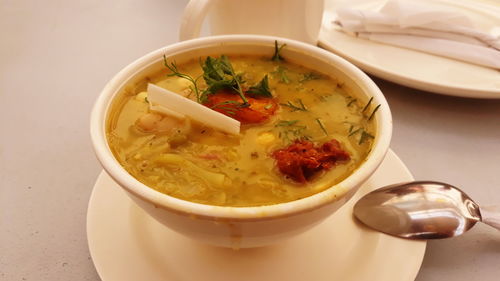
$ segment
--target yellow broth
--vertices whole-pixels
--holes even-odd
[[[112,151],[119,162],[136,179],[155,190],[181,199],[210,205],[231,206],[254,206],[274,204],[300,199],[319,192],[345,179],[364,161],[371,149],[375,124],[369,118],[375,107],[371,104],[365,108],[368,100],[360,100],[359,94],[351,92],[343,86],[342,82],[304,67],[284,61],[276,62],[267,58],[251,56],[229,56],[236,73],[241,73],[246,85],[255,85],[268,73],[271,91],[280,105],[275,115],[267,122],[255,125],[242,125],[240,136],[232,136],[188,120],[176,123],[178,127],[168,132],[147,132],[137,128],[137,120],[149,112],[147,100],[144,95],[147,83],[152,83],[188,97],[194,100],[190,82],[183,78],[166,76],[170,71],[166,68],[121,93],[113,105],[108,118],[107,129],[107,138]],[[313,179],[305,184],[299,184],[287,178],[277,169],[275,161],[271,156],[273,151],[287,146],[299,138],[306,138],[318,145],[335,138],[350,155],[350,160],[337,163],[333,168],[315,175]],[[203,74],[198,59],[178,66],[179,71],[197,77]],[[206,87],[204,80],[199,78],[198,85],[201,89]]]

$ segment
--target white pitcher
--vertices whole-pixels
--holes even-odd
[[[323,15],[324,7],[324,0],[191,0],[185,8],[181,23],[180,36],[181,41],[194,38],[199,37],[201,27],[205,18],[209,13],[211,31],[212,35],[231,34],[257,34],[278,36],[297,40],[313,44],[317,43]]]

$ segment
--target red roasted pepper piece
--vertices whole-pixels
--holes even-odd
[[[322,170],[327,170],[331,168],[339,161],[349,160],[350,158],[349,154],[340,147],[340,144],[337,140],[333,139],[319,146],[314,146],[313,142],[302,140],[298,140],[285,148],[274,151],[272,155],[276,160],[277,165],[280,172],[297,182],[302,183],[306,183],[313,175]]]

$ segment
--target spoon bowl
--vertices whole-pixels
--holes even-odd
[[[406,183],[395,184],[378,189],[367,194],[354,205],[354,214],[361,222],[374,229],[395,236],[412,239],[437,239],[457,236],[464,233],[475,225],[478,221],[482,221],[500,230],[499,214],[489,211],[484,211],[466,194],[458,188],[445,183],[430,181],[415,181]]]

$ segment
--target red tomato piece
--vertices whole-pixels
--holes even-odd
[[[204,105],[239,121],[243,124],[254,124],[266,121],[273,115],[278,107],[276,100],[272,98],[260,98],[246,97],[250,105],[246,107],[241,107],[242,100],[240,96],[236,94],[224,91],[218,93],[209,95]]]

